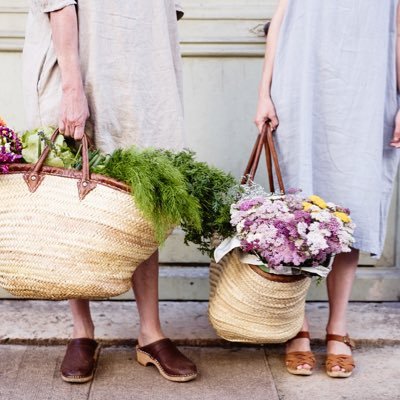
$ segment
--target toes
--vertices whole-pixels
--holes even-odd
[[[311,366],[307,364],[302,364],[304,365],[300,365],[296,368],[299,370],[303,369],[307,370],[311,370]]]

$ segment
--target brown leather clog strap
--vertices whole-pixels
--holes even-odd
[[[175,345],[174,344],[170,339],[166,338],[159,340],[148,345],[140,347],[138,347],[140,350],[145,352],[152,356],[153,358],[157,358],[161,352],[165,352],[173,354],[175,354],[177,350]]]
[[[343,336],[334,334],[327,334],[326,337],[326,342],[331,341],[337,341],[345,344],[351,348],[352,349],[356,348],[355,347],[355,342],[347,335]]]
[[[174,343],[169,338],[165,338],[142,347],[137,346],[137,351],[143,352],[150,356],[155,362],[157,362],[164,372],[169,376],[174,376],[193,375],[197,374],[197,369],[193,362],[180,352]]]
[[[64,378],[83,378],[91,376],[94,371],[96,360],[96,355],[99,345],[95,340],[87,338],[76,338],[78,339],[73,339],[68,343],[67,350],[61,365],[61,372]]]

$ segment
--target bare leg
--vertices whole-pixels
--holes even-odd
[[[94,325],[91,317],[89,301],[87,300],[70,300],[69,303],[71,309],[73,320],[73,338],[94,338]]]
[[[158,302],[158,252],[157,252],[139,266],[133,275],[133,280],[132,284],[135,294],[141,323],[141,327],[139,337],[139,342],[141,346],[146,345],[160,339],[164,338],[161,328],[159,317]],[[74,327],[73,330],[73,338],[94,338],[94,325],[91,317],[89,300],[70,300],[69,302],[72,313]]]
[[[72,383],[82,383],[87,382],[93,379],[98,351],[98,345],[94,340],[94,326],[91,318],[89,300],[79,300],[75,299],[69,301],[73,319],[73,331],[72,338],[67,347],[65,355],[61,364],[61,376],[64,381]]]
[[[158,275],[159,271],[158,258],[158,250],[147,260],[140,265],[133,274],[132,281],[132,285],[135,295],[140,318],[140,331],[138,339],[140,347],[148,344],[152,343],[165,337],[162,331],[159,317],[158,298]]]
[[[196,378],[198,372],[195,364],[180,352],[175,345],[167,340],[161,344],[166,351],[156,351],[153,356],[149,356],[155,349],[153,343],[165,338],[162,331],[159,317],[158,298],[158,278],[159,268],[157,251],[146,261],[139,266],[133,275],[133,280],[132,284],[136,298],[140,319],[140,330],[138,338],[139,346],[137,350],[137,361],[142,365],[152,364],[156,366],[163,377],[171,381],[182,382],[191,380]],[[145,351],[139,347],[148,346]]]
[[[294,352],[299,351],[311,351],[310,346],[310,340],[306,338],[299,338],[297,339],[293,339],[287,342],[286,347],[286,353]],[[305,317],[301,331],[309,331],[309,327],[308,322],[306,317]],[[298,365],[298,369],[311,369],[311,366],[308,364]]]
[[[336,256],[332,270],[328,276],[327,281],[328,296],[330,308],[328,324],[326,329],[327,333],[341,335],[343,336],[347,334],[347,323],[346,316],[348,303],[349,301],[359,259],[359,251],[354,249],[349,253],[343,253]],[[327,350],[328,354],[351,354],[351,350],[346,344],[335,341],[329,341],[327,345]],[[341,369],[337,366],[331,370],[337,371]]]

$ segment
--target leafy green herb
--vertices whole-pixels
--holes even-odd
[[[179,170],[185,178],[188,192],[199,201],[201,209],[201,230],[196,230],[191,226],[182,221],[181,226],[185,233],[185,243],[192,242],[203,252],[211,255],[213,251],[212,239],[216,236],[224,238],[230,236],[233,232],[233,228],[230,222],[230,207],[236,192],[234,188],[238,188],[236,179],[232,175],[225,172],[204,162],[195,161],[195,152],[188,150],[176,153],[169,151],[159,151],[166,155]]]
[[[117,150],[108,158],[106,163],[95,168],[93,172],[98,172],[126,183],[131,187],[135,203],[147,218],[153,223],[157,239],[162,242],[170,229],[174,226],[181,224],[188,227],[195,232],[199,232],[201,228],[200,207],[198,199],[187,190],[187,184],[184,176],[172,163],[170,159],[158,151],[153,149],[140,150],[133,147],[125,150]]]

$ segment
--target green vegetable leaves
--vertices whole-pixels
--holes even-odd
[[[194,153],[188,150],[179,152],[152,149],[140,150],[134,147],[126,150],[118,150],[111,155],[106,163],[99,172],[119,180],[123,181],[131,186],[135,202],[144,215],[153,222],[159,240],[163,239],[167,231],[174,225],[180,225],[185,233],[185,243],[193,242],[201,251],[211,255],[213,250],[212,239],[215,235],[226,238],[232,234],[233,228],[230,222],[230,206],[233,201],[232,196],[232,188],[238,185],[234,177],[217,168],[210,166],[206,163],[196,161]]]
[[[54,128],[50,127],[46,127],[24,132],[22,139],[22,146],[23,144],[22,155],[23,159],[28,163],[36,163],[45,147],[50,144],[51,150],[45,162],[45,165],[54,167],[67,168],[71,168],[75,155],[65,141],[64,137],[61,135],[58,136],[54,144],[50,142],[50,138],[54,131]]]
[[[102,169],[102,173],[131,185],[134,202],[143,213],[153,224],[158,241],[162,242],[171,228],[182,223],[190,227],[193,231],[200,232],[201,228],[200,207],[199,201],[188,192],[185,179],[182,174],[163,153],[153,149],[140,150],[134,147],[128,149],[118,150],[111,155]]]
[[[157,240],[162,243],[170,230],[179,224],[185,232],[185,243],[192,242],[202,251],[209,254],[213,251],[212,240],[213,236],[227,237],[232,234],[233,229],[230,223],[231,188],[238,185],[233,176],[203,162],[196,161],[194,153],[188,150],[177,152],[155,149],[141,150],[135,147],[119,150],[110,155],[106,155],[97,150],[89,150],[90,171],[108,176],[125,183],[131,187],[135,203],[149,221],[153,224]],[[27,163],[36,163],[46,145],[52,149],[44,165],[57,167],[82,169],[81,147],[77,152],[69,146],[60,134],[54,144],[49,140],[55,129],[48,127],[26,132],[22,137],[23,148],[22,155]]]
[[[201,226],[201,230],[196,230],[182,220],[181,226],[185,233],[185,243],[191,242],[197,245],[200,251],[207,253],[211,255],[213,251],[212,239],[215,235],[223,238],[228,237],[233,233],[233,228],[230,222],[230,206],[233,201],[232,196],[232,188],[236,186],[237,182],[233,176],[215,167],[213,167],[204,162],[195,161],[195,153],[187,150],[177,153],[162,151],[180,171],[185,178],[188,192],[197,199],[200,205]]]

